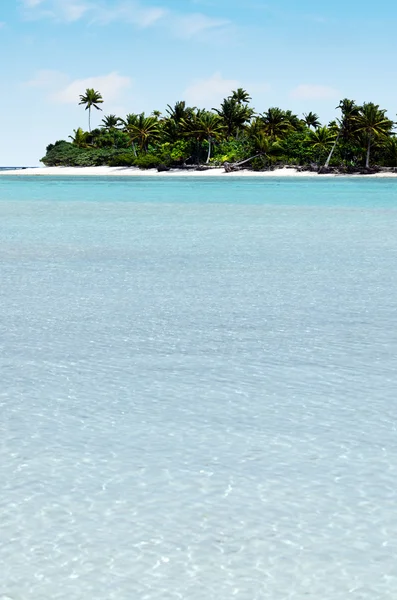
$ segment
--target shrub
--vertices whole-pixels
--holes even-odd
[[[155,155],[151,154],[144,154],[135,158],[134,164],[141,169],[149,169],[156,168],[164,162],[161,158]]]
[[[136,159],[135,155],[132,151],[130,152],[125,152],[112,157],[109,161],[109,166],[119,166],[130,167],[135,165],[135,159]]]
[[[269,159],[265,156],[258,156],[251,161],[250,165],[253,171],[260,171],[268,169],[269,165]]]

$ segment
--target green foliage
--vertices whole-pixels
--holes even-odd
[[[212,162],[216,164],[222,164],[225,162],[237,162],[244,159],[248,157],[249,154],[247,140],[240,140],[230,139],[232,140],[222,141],[215,146]]]
[[[293,131],[286,136],[280,143],[282,150],[280,161],[291,164],[294,163],[298,165],[305,165],[315,161],[315,153],[312,147],[308,146],[306,143],[306,132],[299,132]]]
[[[55,144],[48,147],[46,155],[40,160],[47,166],[103,166],[108,165],[116,159],[116,157],[124,152],[116,149],[88,148],[81,148],[71,143],[64,141],[60,141]]]
[[[141,169],[149,169],[156,168],[165,162],[158,156],[151,154],[142,154],[141,156],[137,157],[134,162],[135,166],[139,167]]]
[[[312,111],[299,116],[291,111],[272,106],[259,114],[250,104],[251,98],[246,90],[239,88],[222,100],[221,106],[210,111],[188,106],[183,100],[167,106],[164,112],[156,110],[149,115],[130,113],[123,119],[113,114],[106,115],[97,129],[86,131],[79,127],[68,137],[72,142],[61,140],[48,146],[43,162],[47,165],[90,166],[94,165],[137,166],[141,169],[199,164],[205,161],[215,165],[247,161],[247,166],[256,169],[268,168],[276,164],[317,165],[339,167],[347,171],[372,165],[397,167],[397,143],[393,131],[395,123],[386,116],[387,111],[372,103],[365,103],[361,106],[346,97],[338,105],[339,115],[326,126],[321,126],[318,115]],[[93,89],[88,89],[80,97],[80,101],[90,113],[92,108],[99,110],[103,100],[101,94]]]
[[[113,156],[109,162],[109,166],[117,166],[130,167],[135,166],[135,162],[136,158],[134,153],[132,152],[134,151],[129,151],[121,154],[117,154]]]

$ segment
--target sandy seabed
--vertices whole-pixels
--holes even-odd
[[[226,173],[223,168],[216,168],[205,170],[192,170],[172,169],[166,172],[158,172],[157,169],[142,170],[138,168],[130,167],[114,167],[100,166],[98,167],[42,167],[0,171],[0,175],[25,176],[127,176],[163,177],[225,177],[223,178],[235,177],[318,177],[318,173],[306,171],[302,172],[292,168],[282,168],[271,171],[263,171],[259,172],[248,170],[243,170],[230,173]],[[397,173],[383,172],[370,175],[348,175],[348,177],[394,178],[397,177]],[[341,175],[331,175],[323,175],[323,177],[341,177]]]

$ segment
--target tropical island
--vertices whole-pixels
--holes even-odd
[[[251,105],[251,97],[246,90],[239,88],[224,99],[219,107],[208,110],[188,106],[183,100],[166,107],[165,112],[153,111],[150,115],[129,113],[123,118],[113,114],[105,115],[99,127],[91,129],[92,111],[101,111],[104,101],[99,91],[87,89],[78,102],[88,111],[88,130],[76,129],[67,141],[61,140],[49,145],[41,162],[48,167],[137,167],[141,169],[156,169],[161,172],[172,168],[200,170],[222,167],[228,172],[249,169],[253,171],[273,170],[282,167],[295,167],[299,170],[328,174],[333,173],[347,174],[354,173],[371,174],[382,170],[393,171],[397,168],[397,140],[394,130],[395,122],[388,118],[386,110],[371,102],[360,105],[346,97],[338,104],[339,117],[325,125],[321,124],[318,115],[312,112],[299,116],[288,110],[272,107],[259,114]]]

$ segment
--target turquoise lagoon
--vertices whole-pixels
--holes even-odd
[[[16,600],[231,600],[303,600],[390,599],[397,595],[397,180],[325,179],[65,178],[0,178],[1,353],[0,420],[0,597]]]

